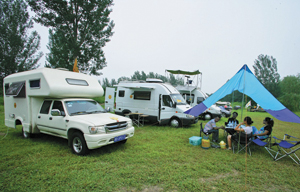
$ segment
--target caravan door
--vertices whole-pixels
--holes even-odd
[[[175,110],[174,105],[174,103],[170,96],[171,95],[161,95],[161,103],[160,114],[160,118],[161,124],[168,124],[170,120],[170,119],[174,114]]]
[[[111,88],[107,87],[105,93],[105,108],[109,107],[112,111],[114,108],[114,100],[115,92],[115,88]]]

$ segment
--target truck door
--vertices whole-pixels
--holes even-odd
[[[161,95],[161,103],[160,120],[162,121],[162,124],[167,124],[169,121],[170,119],[175,113],[174,103],[171,98],[170,95]],[[168,121],[168,122],[163,122],[164,121]]]
[[[43,104],[41,109],[37,117],[37,126],[41,132],[45,132],[57,135],[66,136],[67,134],[67,123],[65,114],[65,110],[61,101],[59,101],[46,100]],[[58,115],[51,114],[51,110],[54,110],[52,109],[58,109],[61,113],[62,114]]]
[[[111,88],[107,87],[105,93],[105,108],[109,107],[110,109],[114,109],[114,102],[115,88]]]

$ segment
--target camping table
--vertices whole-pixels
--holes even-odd
[[[142,113],[129,113],[129,116],[132,115],[132,120],[135,125],[139,127],[144,125],[140,122],[140,116],[144,114]],[[137,115],[137,119],[136,117]]]

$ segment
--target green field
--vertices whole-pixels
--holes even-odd
[[[51,136],[41,134],[29,139],[23,139],[21,135],[21,128],[14,129],[8,128],[4,125],[3,103],[0,104],[0,191],[125,191],[175,191],[300,191],[300,167],[289,158],[285,158],[277,162],[273,161],[269,154],[264,149],[256,147],[250,156],[245,153],[235,154],[231,151],[212,148],[206,150],[198,146],[189,145],[189,137],[199,135],[199,123],[187,128],[172,128],[168,126],[147,125],[136,129],[134,137],[128,140],[126,144],[114,144],[90,151],[89,156],[77,156],[71,153],[71,149],[67,145],[67,140]],[[287,133],[300,138],[300,124],[282,122],[275,119],[275,124],[273,132],[273,136],[281,138]],[[259,128],[263,126],[262,121],[269,114],[261,112],[250,112],[244,111],[243,114],[252,117],[255,126]],[[216,125],[222,125],[228,119],[224,118]],[[220,132],[220,140],[225,140],[222,130]],[[300,155],[300,150],[296,153]],[[200,121],[205,123],[208,121]]]

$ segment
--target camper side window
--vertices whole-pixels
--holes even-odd
[[[197,97],[197,104],[199,104],[203,102],[204,100],[204,98],[202,97]]]
[[[40,88],[40,79],[36,80],[31,80],[29,81],[30,87],[31,88]]]
[[[44,101],[44,102],[41,108],[40,113],[43,114],[48,114],[50,109],[50,106],[52,102],[51,100],[48,100]]]
[[[9,96],[13,96],[17,98],[26,98],[25,86],[25,82],[23,81],[21,82],[16,82],[11,84],[6,91],[5,94]]]
[[[119,95],[117,96],[122,97],[126,96],[125,95],[125,91],[123,90],[119,90]]]
[[[146,91],[134,91],[134,99],[137,100],[150,100],[151,96],[151,92],[149,91],[150,92]]]
[[[9,83],[7,83],[6,82],[5,87],[4,93],[6,93],[6,91],[7,91],[9,87]]]
[[[165,106],[172,107],[173,105],[173,103],[171,97],[168,95],[163,95],[162,98],[163,102],[163,106]]]

